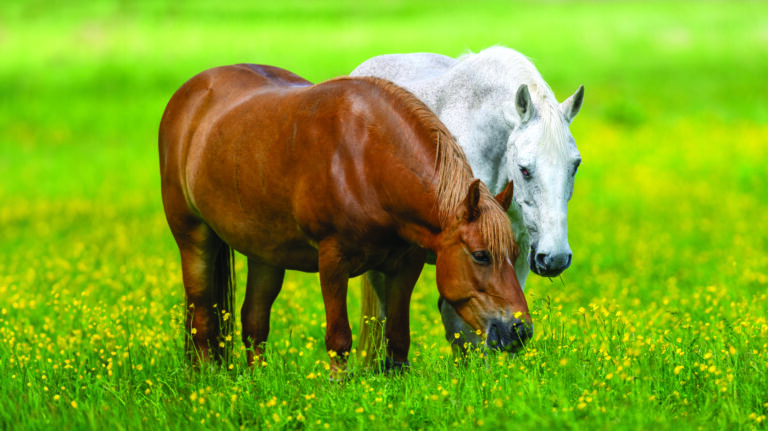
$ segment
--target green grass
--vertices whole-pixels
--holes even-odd
[[[0,428],[9,429],[393,428],[696,429],[765,429],[768,415],[768,231],[764,219],[768,209],[763,190],[768,181],[768,6],[763,2],[439,2],[422,0],[368,3],[348,1],[234,3],[222,9],[209,2],[94,1],[78,4],[11,1],[0,4]],[[267,365],[250,373],[238,342],[233,370],[189,371],[182,354],[183,291],[177,253],[160,205],[156,141],[157,125],[168,98],[187,78],[208,67],[239,62],[272,63],[318,81],[345,74],[365,59],[381,53],[427,51],[455,55],[501,43],[528,54],[561,99],[585,84],[586,103],[571,128],[584,159],[568,215],[575,264],[557,280],[530,275],[526,293],[535,321],[536,339],[518,357],[473,358],[468,365],[454,366],[437,313],[433,267],[425,271],[412,300],[412,372],[402,376],[380,376],[358,370],[355,379],[342,387],[328,383],[321,298],[316,275],[290,273],[274,309]],[[355,333],[359,295],[353,280],[349,301]],[[244,286],[244,261],[237,261],[239,285]]]

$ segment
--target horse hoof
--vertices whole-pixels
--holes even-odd
[[[396,372],[401,373],[409,370],[411,366],[409,361],[406,359],[404,362],[396,361],[389,357],[386,357],[385,360],[383,370],[385,373]]]

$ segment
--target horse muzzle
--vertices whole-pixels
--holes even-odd
[[[507,323],[497,319],[492,320],[487,333],[486,346],[491,349],[496,350],[500,350],[514,353],[522,349],[525,343],[529,341],[533,335],[533,329],[531,325],[519,319],[515,318]]]
[[[572,261],[572,253],[539,253],[533,245],[528,256],[530,269],[539,276],[548,277],[555,277],[559,275],[569,267]]]

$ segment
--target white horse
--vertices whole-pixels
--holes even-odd
[[[456,59],[437,54],[425,53],[383,55],[366,60],[352,72],[351,76],[375,76],[388,79],[412,92],[439,116],[464,150],[475,175],[487,184],[494,194],[501,192],[511,179],[514,184],[514,201],[508,213],[521,253],[514,265],[520,284],[524,287],[529,270],[541,276],[557,276],[571,264],[572,254],[567,235],[567,206],[572,194],[575,174],[582,159],[568,127],[582,105],[584,90],[582,85],[571,97],[559,104],[550,88],[530,61],[520,53],[505,47],[495,46],[476,53],[467,54]],[[441,300],[439,304],[447,338],[455,348],[480,342],[474,331],[455,312],[447,302]],[[363,280],[363,316],[386,317],[386,311]],[[384,289],[378,275],[369,273],[365,276],[375,291],[382,293]],[[365,325],[361,325],[360,346],[366,343]]]

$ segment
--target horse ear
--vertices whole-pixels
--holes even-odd
[[[514,102],[505,102],[502,107],[504,119],[511,128],[515,128],[529,121],[534,116],[534,108],[530,98],[530,95],[527,84],[523,84],[518,88]]]
[[[504,190],[495,196],[496,201],[501,205],[502,209],[506,212],[508,211],[511,205],[513,197],[514,187],[513,181],[510,181]]]
[[[529,90],[527,84],[523,84],[518,88],[515,100],[515,106],[520,119],[523,124],[527,122],[532,118],[534,113],[534,108],[530,96]]]
[[[465,203],[466,213],[465,218],[467,222],[471,222],[475,220],[480,214],[479,203],[481,194],[480,189],[481,180],[475,179],[470,185],[465,199]]]
[[[578,113],[582,105],[584,96],[584,87],[585,86],[581,85],[574,94],[560,104],[561,113],[562,112],[567,123],[571,123],[573,119]]]

